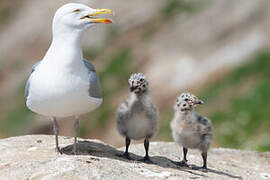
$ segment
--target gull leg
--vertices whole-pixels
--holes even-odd
[[[75,116],[74,131],[74,141],[72,153],[75,155],[77,154],[77,138],[78,134],[79,120],[79,116]]]
[[[145,153],[145,157],[144,158],[139,161],[142,161],[148,163],[153,163],[150,159],[148,154],[149,146],[149,139],[146,137],[144,141]]]
[[[55,117],[52,118],[53,125],[53,129],[55,136],[55,140],[56,144],[55,151],[61,154],[62,154],[61,150],[60,150],[58,142],[58,135],[59,131],[57,122]]]
[[[183,160],[177,163],[177,165],[181,166],[185,166],[188,167],[187,162],[188,161],[186,157],[187,155],[188,149],[184,147],[183,148]]]

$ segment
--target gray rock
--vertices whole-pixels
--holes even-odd
[[[151,142],[150,151],[151,159],[156,164],[148,164],[142,163],[136,160],[142,158],[144,154],[143,144],[131,145],[130,150],[132,156],[136,161],[129,161],[116,156],[123,152],[123,148],[117,149],[98,140],[83,139],[79,139],[79,147],[80,155],[69,155],[72,149],[73,138],[69,137],[59,137],[61,147],[63,147],[64,155],[56,154],[54,150],[54,136],[44,135],[26,135],[28,136],[13,137],[0,140],[0,179],[27,179],[31,180],[42,179],[71,179],[114,179],[118,180],[125,179],[204,179],[270,179],[270,152],[262,153],[219,148],[213,148],[209,153],[209,172],[206,173],[199,170],[194,170],[195,165],[201,165],[201,159],[198,152],[191,150],[188,156],[189,163],[193,165],[189,168],[179,168],[173,163],[180,160],[180,152],[179,148],[175,143],[169,142]]]

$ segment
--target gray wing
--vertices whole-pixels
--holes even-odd
[[[29,92],[30,82],[32,77],[32,73],[33,73],[40,63],[42,61],[39,61],[35,63],[32,67],[31,73],[29,78],[28,79],[26,83],[25,90],[25,98],[26,100],[29,94]]]
[[[196,121],[200,124],[206,127],[211,127],[212,125],[211,126],[211,121],[205,117],[197,113],[195,113]]]
[[[198,144],[198,148],[202,151],[207,151],[209,148],[213,138],[213,130],[211,122],[212,121],[203,116],[197,113],[196,114],[196,119],[198,123],[196,127],[196,130],[200,136],[201,141],[202,142]]]
[[[88,70],[89,74],[89,96],[96,98],[102,98],[102,93],[100,83],[94,67],[88,60],[83,60],[85,66]]]
[[[197,129],[199,125],[199,130],[202,135],[207,136],[208,136],[208,137],[211,141],[213,137],[213,129],[212,125],[211,120],[210,120],[203,116],[197,113],[195,114],[196,118],[197,123],[198,121],[197,127]]]

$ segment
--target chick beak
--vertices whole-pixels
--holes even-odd
[[[204,102],[202,100],[198,99],[196,99],[194,103],[195,104],[204,104]]]
[[[92,13],[85,16],[83,17],[88,18],[89,18],[92,23],[101,23],[108,24],[114,22],[110,19],[106,18],[95,18],[94,16],[98,15],[109,14],[113,14],[112,10],[108,9],[95,9],[95,12]]]
[[[130,89],[131,93],[132,92],[138,87],[134,86],[131,86]]]

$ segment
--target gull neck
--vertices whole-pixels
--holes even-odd
[[[48,62],[52,62],[55,64],[61,64],[61,66],[74,66],[82,64],[81,60],[83,58],[81,46],[81,41],[82,31],[76,30],[72,30],[74,31],[69,31],[60,33],[59,31],[55,32],[53,32],[53,37],[52,42],[44,58],[44,60]]]

